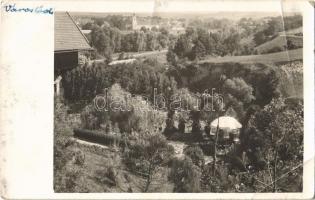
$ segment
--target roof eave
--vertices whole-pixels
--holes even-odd
[[[75,22],[71,15],[70,16],[69,12],[66,12],[66,13],[74,24],[83,37],[90,48],[91,48],[91,47],[88,40],[84,34]]]

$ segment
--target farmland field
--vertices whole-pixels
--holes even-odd
[[[281,36],[278,36],[272,40],[267,42],[260,45],[255,48],[256,49],[258,53],[264,53],[269,51],[274,48],[277,48],[282,49],[287,45],[287,41],[291,41],[292,44],[298,47],[303,47],[303,37],[297,36],[293,36],[287,35],[289,36],[283,35],[279,35]]]
[[[288,35],[292,35],[300,33],[303,33],[303,27],[298,27],[300,28],[297,28],[281,32],[279,32],[280,35],[284,35],[284,34]]]
[[[286,51],[274,53],[259,55],[236,56],[230,56],[220,57],[214,58],[216,57],[210,57],[203,60],[199,61],[199,63],[222,63],[226,62],[247,63],[275,63],[289,61],[302,60],[303,58],[303,49],[301,48],[297,49]]]

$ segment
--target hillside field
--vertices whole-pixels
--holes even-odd
[[[245,63],[267,63],[265,64],[272,63],[286,62],[289,61],[302,60],[303,58],[303,48],[298,48],[300,49],[297,49],[286,51],[279,52],[260,55],[237,56],[214,57],[208,57],[198,62],[199,63],[222,63],[226,62]]]
[[[256,49],[258,53],[265,53],[271,50],[276,48],[280,49],[284,49],[284,45],[285,47],[287,45],[287,41],[291,41],[292,44],[299,48],[303,47],[303,37],[291,35],[280,35],[275,38],[271,40],[256,47],[255,46],[255,51]]]

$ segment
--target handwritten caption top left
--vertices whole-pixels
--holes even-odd
[[[15,13],[19,12],[19,13],[23,12],[24,13],[31,13],[44,14],[53,15],[53,8],[49,7],[45,7],[41,5],[40,6],[32,7],[17,7],[16,4],[9,4],[4,6],[6,12],[10,12]]]

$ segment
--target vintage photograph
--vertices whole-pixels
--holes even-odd
[[[95,12],[60,12],[54,12],[54,124],[53,187],[55,193],[282,193],[303,192],[304,111],[303,100],[303,15],[297,12],[284,13],[278,12],[164,12],[160,13],[144,12],[107,13]]]

